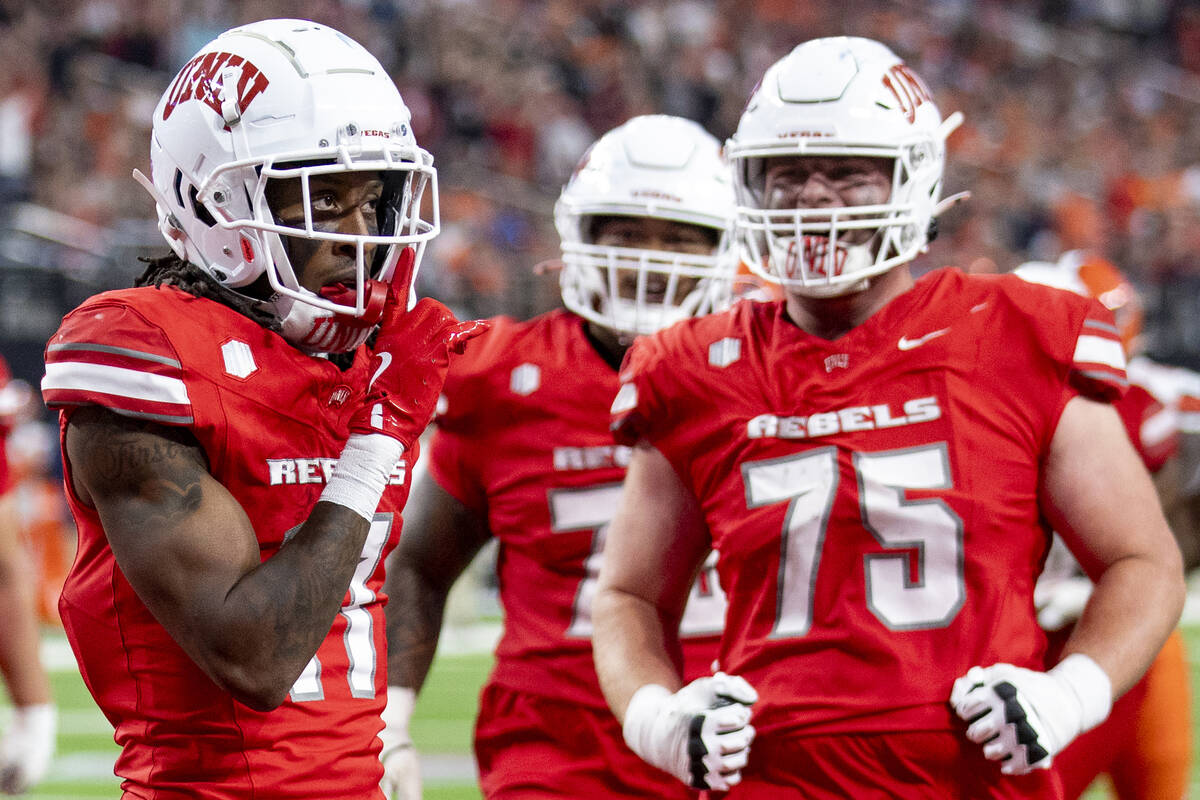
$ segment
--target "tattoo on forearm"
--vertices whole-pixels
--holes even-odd
[[[290,542],[283,549],[296,548],[290,555],[298,555],[301,549],[304,555],[293,561],[284,554],[285,569],[272,569],[265,565],[269,578],[260,581],[261,592],[243,595],[242,601],[260,608],[259,615],[274,632],[272,648],[276,658],[283,662],[305,662],[324,638],[328,625],[341,606],[343,593],[331,591],[331,585],[342,586],[348,584],[361,555],[361,538],[349,535],[323,535]]]

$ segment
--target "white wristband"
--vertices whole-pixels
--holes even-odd
[[[632,751],[647,761],[652,749],[655,723],[664,704],[672,695],[671,691],[659,684],[645,684],[634,693],[627,705],[622,726],[623,738]]]
[[[1088,731],[1103,722],[1108,716],[1111,710],[1113,701],[1111,680],[1101,667],[1090,657],[1082,653],[1072,653],[1048,671],[1075,694],[1081,708],[1081,732]]]
[[[372,519],[385,489],[397,464],[404,453],[404,446],[398,439],[382,434],[352,434],[347,441],[331,476],[319,499],[323,501],[335,503],[350,509],[368,521]]]
[[[410,720],[414,710],[416,699],[416,693],[414,689],[407,687],[389,685],[387,689],[387,701],[382,716],[386,729],[397,732],[407,738]]]

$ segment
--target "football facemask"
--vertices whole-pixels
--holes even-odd
[[[800,295],[835,296],[865,288],[867,279],[912,260],[928,246],[932,219],[953,201],[939,204],[946,138],[963,119],[957,112],[943,121],[921,79],[886,47],[868,39],[836,37],[805,42],[767,70],[726,147],[737,195],[736,228],[743,261],[760,276]],[[886,200],[877,204],[814,208],[767,208],[764,197],[764,178],[772,159],[805,157],[885,159],[890,168],[891,184]]]
[[[179,73],[155,108],[151,147],[152,180],[134,174],[156,199],[160,229],[175,253],[232,290],[245,290],[265,275],[272,295],[269,301],[289,341],[306,350],[332,352],[353,348],[368,336],[377,292],[371,281],[402,283],[403,292],[409,293],[427,243],[439,230],[436,174],[429,154],[417,146],[411,131],[410,114],[393,82],[372,55],[352,40],[325,26],[298,20],[269,20],[229,30],[201,50]],[[281,225],[266,200],[266,185],[273,180],[297,180],[307,201],[311,177],[332,172],[368,172],[382,177],[385,186],[374,231],[352,234],[321,230],[307,211],[303,224]],[[284,237],[349,243],[357,251],[353,291],[310,291],[301,286]]]

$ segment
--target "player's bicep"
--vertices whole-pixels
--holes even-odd
[[[600,590],[616,591],[635,596],[671,614],[681,613],[697,569],[711,548],[710,536],[697,501],[662,453],[643,441],[634,448],[621,497],[608,533],[600,576]]]
[[[94,406],[76,410],[67,429],[66,447],[71,479],[78,496],[97,510],[118,566],[145,604],[178,637],[209,609],[216,609],[239,578],[258,564],[260,559],[256,536],[245,512],[224,486],[209,474],[203,452],[187,431],[129,419]]]
[[[1107,566],[1125,557],[1150,557],[1157,560],[1175,551],[1173,539],[1163,516],[1153,482],[1129,440],[1117,412],[1110,405],[1079,397],[1070,400],[1060,417],[1044,468],[1041,500],[1044,513],[1093,579]]]

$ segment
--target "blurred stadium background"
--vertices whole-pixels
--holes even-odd
[[[232,25],[269,17],[304,17],[332,25],[363,42],[390,70],[413,112],[418,141],[435,155],[440,175],[443,229],[423,265],[420,290],[446,301],[463,316],[531,316],[558,304],[555,278],[532,268],[558,254],[550,211],[559,188],[592,138],[637,113],[666,112],[696,119],[721,139],[731,134],[746,99],[765,68],[801,40],[844,32],[888,41],[928,81],[943,112],[963,110],[967,123],[951,138],[946,193],[969,188],[973,200],[946,217],[929,266],[951,263],[972,271],[1002,271],[1078,247],[1098,251],[1120,266],[1142,293],[1147,307],[1146,348],[1158,360],[1200,369],[1200,2],[1180,0],[315,0],[0,0],[0,350],[17,376],[36,386],[42,374],[42,348],[64,312],[94,292],[128,285],[143,269],[137,257],[166,253],[155,226],[151,200],[129,177],[133,167],[146,169],[150,111],[173,74],[200,45]],[[484,559],[456,601],[456,621],[419,710],[415,733],[426,755],[431,797],[475,797],[468,753],[470,722],[497,622]],[[111,730],[89,701],[53,623],[48,596],[46,649],[64,712],[56,774],[33,797],[113,797]],[[53,439],[42,435],[25,437],[38,469],[54,474]],[[1193,664],[1200,660],[1200,629],[1189,630]]]

